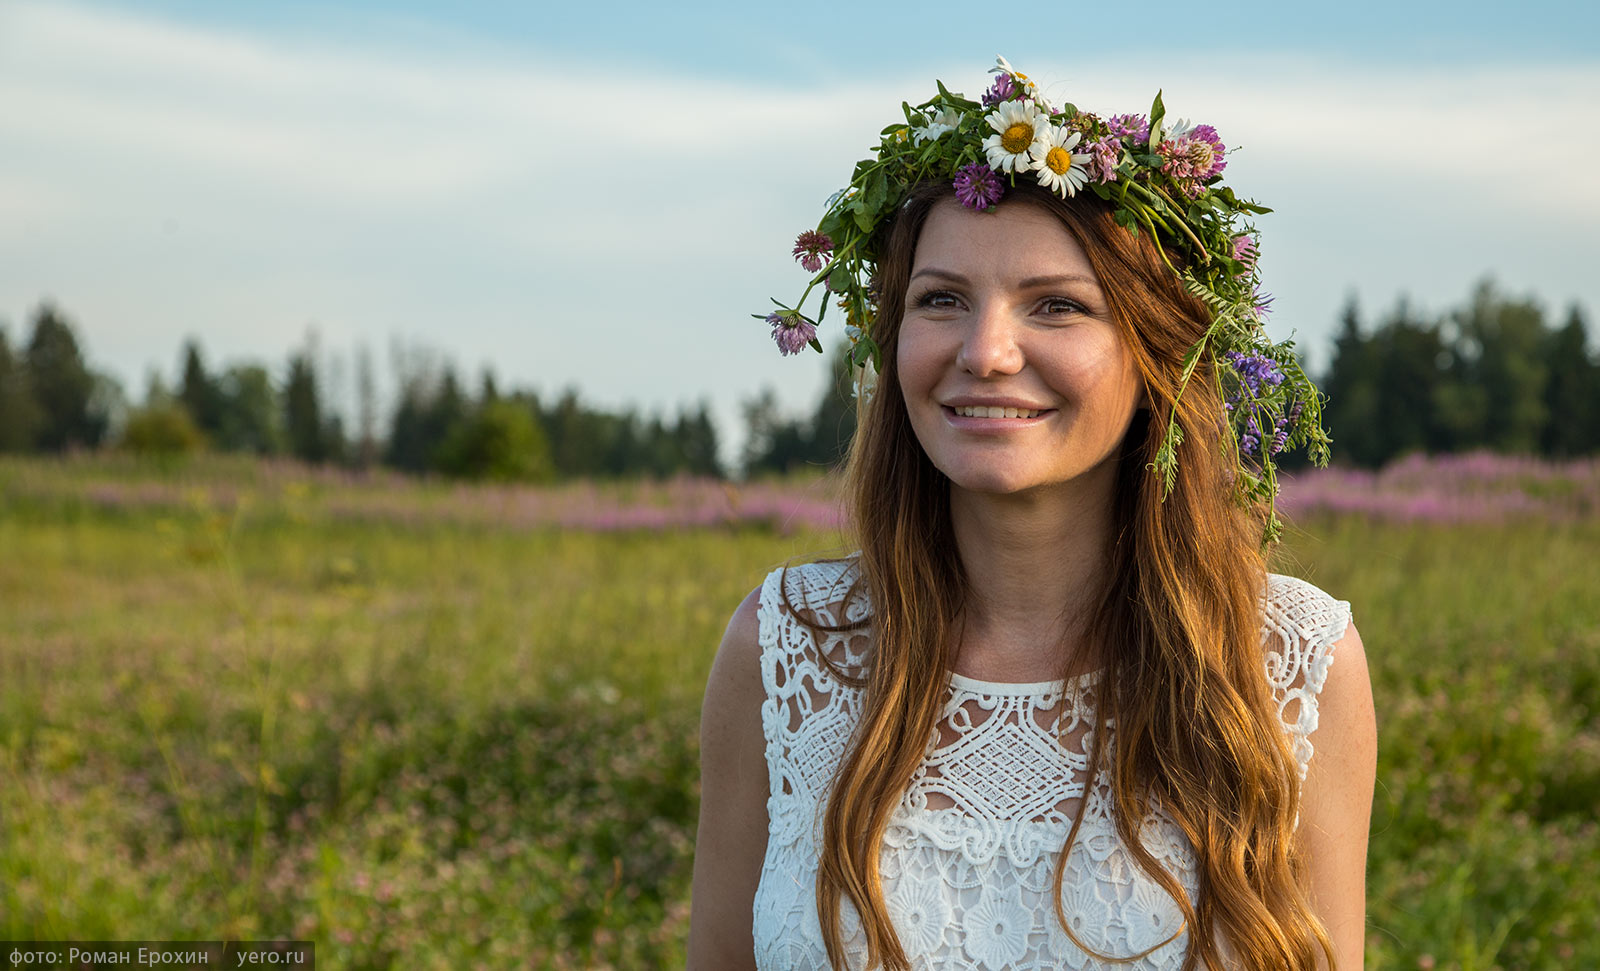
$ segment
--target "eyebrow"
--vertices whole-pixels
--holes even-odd
[[[1063,274],[1028,277],[1017,284],[1019,289],[1027,289],[1073,283],[1099,288],[1099,283],[1095,278],[1079,274]],[[961,274],[936,267],[925,267],[911,276],[910,281],[925,276],[938,277],[962,285],[970,285],[970,280]]]

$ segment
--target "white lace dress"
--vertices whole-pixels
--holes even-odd
[[[881,863],[886,903],[912,967],[934,969],[1178,969],[1188,940],[1177,905],[1143,872],[1121,842],[1109,812],[1109,787],[1102,782],[1086,793],[1084,779],[1096,691],[1093,673],[1067,683],[992,683],[952,674],[944,718],[886,831]],[[827,634],[819,643],[809,627],[784,609],[779,570],[768,576],[760,593],[759,638],[766,697],[762,711],[769,779],[769,838],[753,913],[757,966],[772,971],[828,968],[815,901],[821,817],[831,781],[861,711],[861,693],[832,677],[820,656],[858,666],[866,640],[859,634]],[[1265,667],[1304,778],[1317,722],[1317,697],[1350,616],[1349,606],[1302,580],[1273,575],[1263,613]],[[861,619],[869,610],[862,600],[840,607],[855,572],[849,563],[818,563],[788,569],[788,601],[830,624]],[[1143,824],[1140,838],[1194,899],[1198,886],[1195,853],[1175,825],[1158,810]],[[1156,948],[1134,963],[1109,964],[1087,954],[1059,927],[1051,901],[1052,867],[1080,804],[1085,817],[1063,873],[1063,904],[1076,936],[1100,954],[1125,957]],[[851,968],[864,967],[866,949],[855,910],[846,898],[840,914]]]

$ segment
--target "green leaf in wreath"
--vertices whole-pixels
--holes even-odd
[[[1153,101],[1149,119],[1150,129],[1148,143],[1148,149],[1151,155],[1155,155],[1161,142],[1161,132],[1165,111],[1162,99],[1162,93],[1159,89]]]

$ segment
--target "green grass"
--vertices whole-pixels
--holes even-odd
[[[585,534],[331,516],[320,500],[363,488],[225,461],[186,469],[0,460],[0,885],[0,929],[8,939],[311,937],[328,968],[670,967],[681,964],[698,793],[696,728],[702,681],[730,610],[770,567],[808,550],[835,549],[836,536],[755,529]],[[1563,968],[1600,966],[1592,916],[1600,910],[1600,621],[1600,524],[1428,527],[1329,519],[1305,523],[1286,551],[1295,571],[1354,603],[1371,664],[1380,723],[1380,762],[1370,867],[1370,968]],[[99,504],[83,499],[85,476],[192,486],[179,504]]]

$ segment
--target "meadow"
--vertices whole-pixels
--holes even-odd
[[[842,549],[837,504],[827,480],[736,486],[694,482],[529,489],[459,486],[224,458],[166,467],[113,456],[0,460],[0,931],[6,939],[312,938],[325,969],[681,967],[698,795],[697,720],[704,677],[730,611],[767,571],[791,557]],[[1381,474],[1323,473],[1293,482],[1284,499],[1296,522],[1278,565],[1351,601],[1369,653],[1381,734],[1370,860],[1368,967],[1471,970],[1600,967],[1600,475],[1600,462],[1557,466],[1479,456],[1400,464]]]

